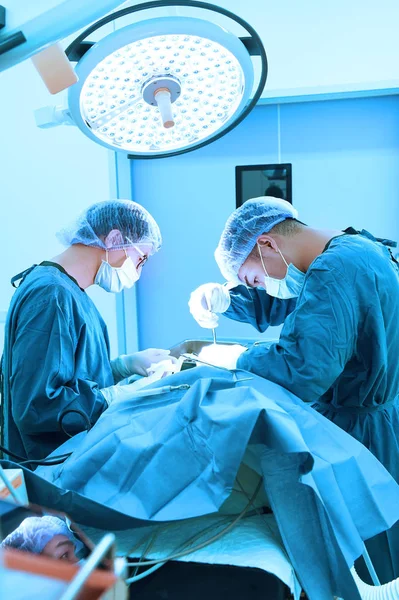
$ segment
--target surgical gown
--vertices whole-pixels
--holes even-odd
[[[272,299],[262,290],[244,290],[240,287],[232,291],[232,302],[227,316],[247,321],[263,332],[269,324],[276,324],[287,313],[279,342],[268,347],[261,344],[255,345],[240,356],[237,366],[255,373],[285,387],[365,445],[379,460],[399,484],[399,329],[398,325],[399,305],[399,276],[398,265],[386,247],[361,235],[342,235],[331,240],[321,255],[314,260],[307,272],[303,288],[294,307],[287,301]],[[399,556],[399,521],[389,532],[377,536],[367,542],[367,547],[382,583],[399,576],[399,561],[393,562],[391,558]],[[251,305],[247,319],[243,318],[242,304]],[[368,579],[363,563],[356,565],[362,577]],[[247,299],[250,294],[254,299],[252,303]]]
[[[39,459],[45,457],[72,435],[94,424],[107,406],[100,389],[114,384],[109,357],[109,340],[106,326],[91,299],[60,266],[46,262],[28,271],[13,297],[6,321],[3,373],[4,377],[4,443],[9,450],[29,459]]]
[[[382,463],[399,483],[399,359],[399,276],[398,265],[391,257],[387,248],[361,235],[342,235],[331,240],[322,254],[314,260],[307,272],[303,288],[295,306],[289,301],[270,299],[263,290],[247,290],[241,286],[232,290],[232,304],[226,316],[249,322],[263,332],[269,324],[276,324],[287,313],[279,342],[267,347],[261,344],[253,346],[240,356],[237,366],[255,373],[285,387],[363,443]],[[257,306],[253,300],[251,310],[243,311],[242,306],[249,303],[249,295],[257,299],[261,298]]]

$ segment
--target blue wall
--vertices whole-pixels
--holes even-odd
[[[223,281],[212,256],[226,219],[235,207],[235,165],[278,162],[278,106],[259,106],[235,130],[220,140],[198,151],[169,159],[132,161],[131,168],[133,199],[147,207],[157,220],[163,233],[164,243],[162,250],[150,260],[138,285],[138,312],[140,344],[142,348],[151,346],[168,347],[186,338],[196,338],[208,335],[193,321],[186,304],[193,288],[206,281]],[[349,225],[370,230],[376,235],[399,240],[399,98],[390,97],[280,105],[281,143],[281,162],[291,162],[293,166],[293,202],[299,211],[302,220],[315,227],[344,228]],[[256,338],[260,335],[249,326],[233,322],[222,317],[219,332],[220,337],[237,338]],[[264,336],[273,338],[277,333],[269,330]]]
[[[55,236],[55,232],[66,226],[89,205],[115,196],[115,178],[110,167],[116,162],[113,153],[92,142],[75,127],[58,127],[40,130],[36,125],[33,113],[36,108],[58,103],[56,97],[51,97],[29,60],[0,73],[1,91],[0,99],[1,133],[3,142],[0,148],[1,180],[1,228],[3,255],[0,265],[0,355],[2,351],[4,323],[10,300],[15,290],[10,284],[11,277],[32,265],[59,254],[64,249]],[[112,357],[116,354],[118,349],[116,314],[116,297],[93,285],[88,291],[88,295],[94,300],[107,324],[110,337]],[[38,12],[41,2],[32,2],[33,8],[26,6],[26,17],[31,10]]]

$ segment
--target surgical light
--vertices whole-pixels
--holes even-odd
[[[77,60],[76,71],[79,81],[68,89],[68,109],[73,122],[91,139],[113,150],[123,151],[135,158],[150,158],[174,155],[198,148],[222,136],[238,124],[252,110],[262,91],[267,77],[267,61],[264,49],[259,37],[250,25],[229,11],[203,2],[172,2],[156,1],[124,9],[105,17],[82,33],[65,51],[71,61]],[[177,5],[203,9],[224,15],[237,22],[252,35],[248,38],[239,38],[222,27],[204,19],[180,16],[151,18],[116,30],[94,44],[84,41],[92,32],[113,20],[137,11]],[[254,70],[251,57],[255,53],[262,59],[262,70],[257,88],[251,100],[254,81]]]

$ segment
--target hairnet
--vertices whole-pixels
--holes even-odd
[[[9,547],[38,554],[42,552],[49,541],[56,535],[63,535],[69,538],[74,544],[74,537],[72,533],[69,529],[65,521],[60,518],[46,515],[42,517],[29,517],[23,520],[17,529],[10,533],[1,544],[2,547]]]
[[[222,274],[229,282],[237,279],[238,272],[254,247],[258,237],[264,233],[268,233],[274,226],[288,218],[297,218],[298,213],[287,201],[269,196],[263,196],[258,198],[250,199],[232,213],[227,221],[215,253],[215,258]]]
[[[57,233],[57,237],[63,245],[68,246],[79,244],[101,248],[105,250],[115,250],[130,247],[136,244],[146,244],[151,245],[153,254],[160,249],[162,242],[161,234],[158,226],[154,219],[146,209],[139,204],[129,200],[113,200],[94,204],[88,208],[68,227]],[[105,246],[105,239],[112,230],[118,230],[121,235],[116,237],[114,241]]]

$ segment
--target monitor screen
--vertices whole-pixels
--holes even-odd
[[[288,163],[283,164],[274,164],[258,165],[236,166],[236,206],[237,208],[249,199],[264,196],[271,196],[284,199],[292,204],[292,165]]]

